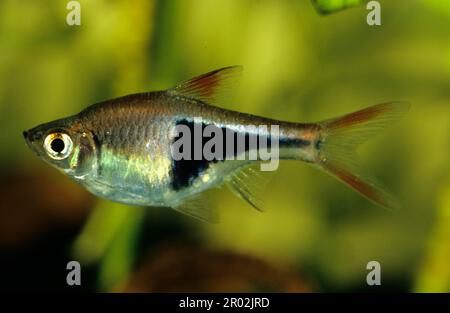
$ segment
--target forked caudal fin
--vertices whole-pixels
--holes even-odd
[[[321,128],[321,139],[318,144],[319,150],[316,163],[321,169],[342,181],[355,190],[370,200],[377,204],[390,209],[396,209],[400,207],[400,203],[375,180],[364,174],[358,165],[355,159],[355,149],[362,143],[374,135],[388,126],[407,112],[410,106],[408,102],[391,102],[377,105],[337,118],[318,123]]]

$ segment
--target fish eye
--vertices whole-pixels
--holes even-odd
[[[61,160],[67,158],[70,154],[72,150],[73,144],[72,139],[67,134],[63,133],[52,133],[47,135],[44,141],[44,147],[48,155],[53,159],[57,160]]]

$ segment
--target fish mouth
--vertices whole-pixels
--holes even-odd
[[[30,148],[31,148],[31,132],[29,131],[23,131],[22,134],[25,140],[25,141]]]
[[[37,149],[36,144],[35,146],[36,140],[35,136],[32,131],[28,130],[24,131],[23,130],[22,134],[28,147],[36,154],[39,156],[40,154],[39,149]]]
[[[22,132],[22,134],[27,144],[31,147],[31,145],[33,142],[34,141],[32,137],[32,132],[30,130],[26,130]]]
[[[31,129],[30,130],[26,130],[22,132],[22,134],[25,140],[30,143],[37,142],[43,138],[43,132],[39,130]]]

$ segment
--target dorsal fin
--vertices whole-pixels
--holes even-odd
[[[241,76],[243,70],[242,66],[231,66],[215,70],[205,74],[196,77],[182,83],[168,90],[169,94],[177,95],[200,100],[207,103],[214,103],[233,87],[237,84],[237,78]]]

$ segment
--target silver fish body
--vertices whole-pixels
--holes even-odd
[[[40,125],[24,133],[27,144],[39,157],[65,173],[96,195],[114,201],[133,205],[170,207],[203,220],[217,221],[217,213],[198,200],[203,191],[227,183],[231,190],[256,208],[260,208],[261,181],[253,165],[261,163],[263,151],[276,151],[275,159],[291,159],[302,160],[319,168],[339,179],[372,201],[384,207],[394,208],[398,206],[394,198],[372,179],[364,177],[351,159],[355,148],[361,143],[407,111],[408,104],[400,102],[387,103],[374,106],[336,118],[317,123],[297,123],[285,122],[223,109],[212,105],[217,94],[240,73],[241,67],[227,67],[196,77],[168,90],[130,95],[92,105],[76,115]],[[174,148],[180,141],[180,128],[194,132],[187,142],[191,149],[188,158],[174,158]],[[222,135],[220,144],[215,146],[215,152],[223,149],[212,159],[201,155],[209,141],[204,136],[212,138],[211,127]],[[241,137],[244,149],[236,149],[236,139]],[[256,152],[256,158],[247,158],[252,152]],[[270,148],[260,143],[270,143]],[[195,135],[200,131],[200,138]]]
[[[189,160],[173,161],[171,147],[176,137],[175,127],[182,122],[196,124],[196,117],[201,117],[203,124],[214,125],[218,128],[230,130],[240,134],[251,133],[256,125],[279,125],[280,131],[278,142],[297,142],[303,131],[303,158],[307,158],[312,146],[310,138],[314,127],[303,127],[300,132],[298,124],[281,122],[218,108],[197,100],[168,95],[165,91],[134,95],[95,105],[80,113],[76,118],[95,135],[97,161],[89,174],[76,178],[93,193],[112,200],[129,204],[156,206],[176,206],[185,199],[212,187],[221,185],[228,174],[253,162],[249,160],[228,160],[213,162]],[[296,154],[298,159],[302,156],[297,147],[286,147],[282,145],[280,158],[291,158]],[[269,139],[273,135],[257,133],[256,136],[264,135]],[[177,164],[188,168],[176,170]]]

